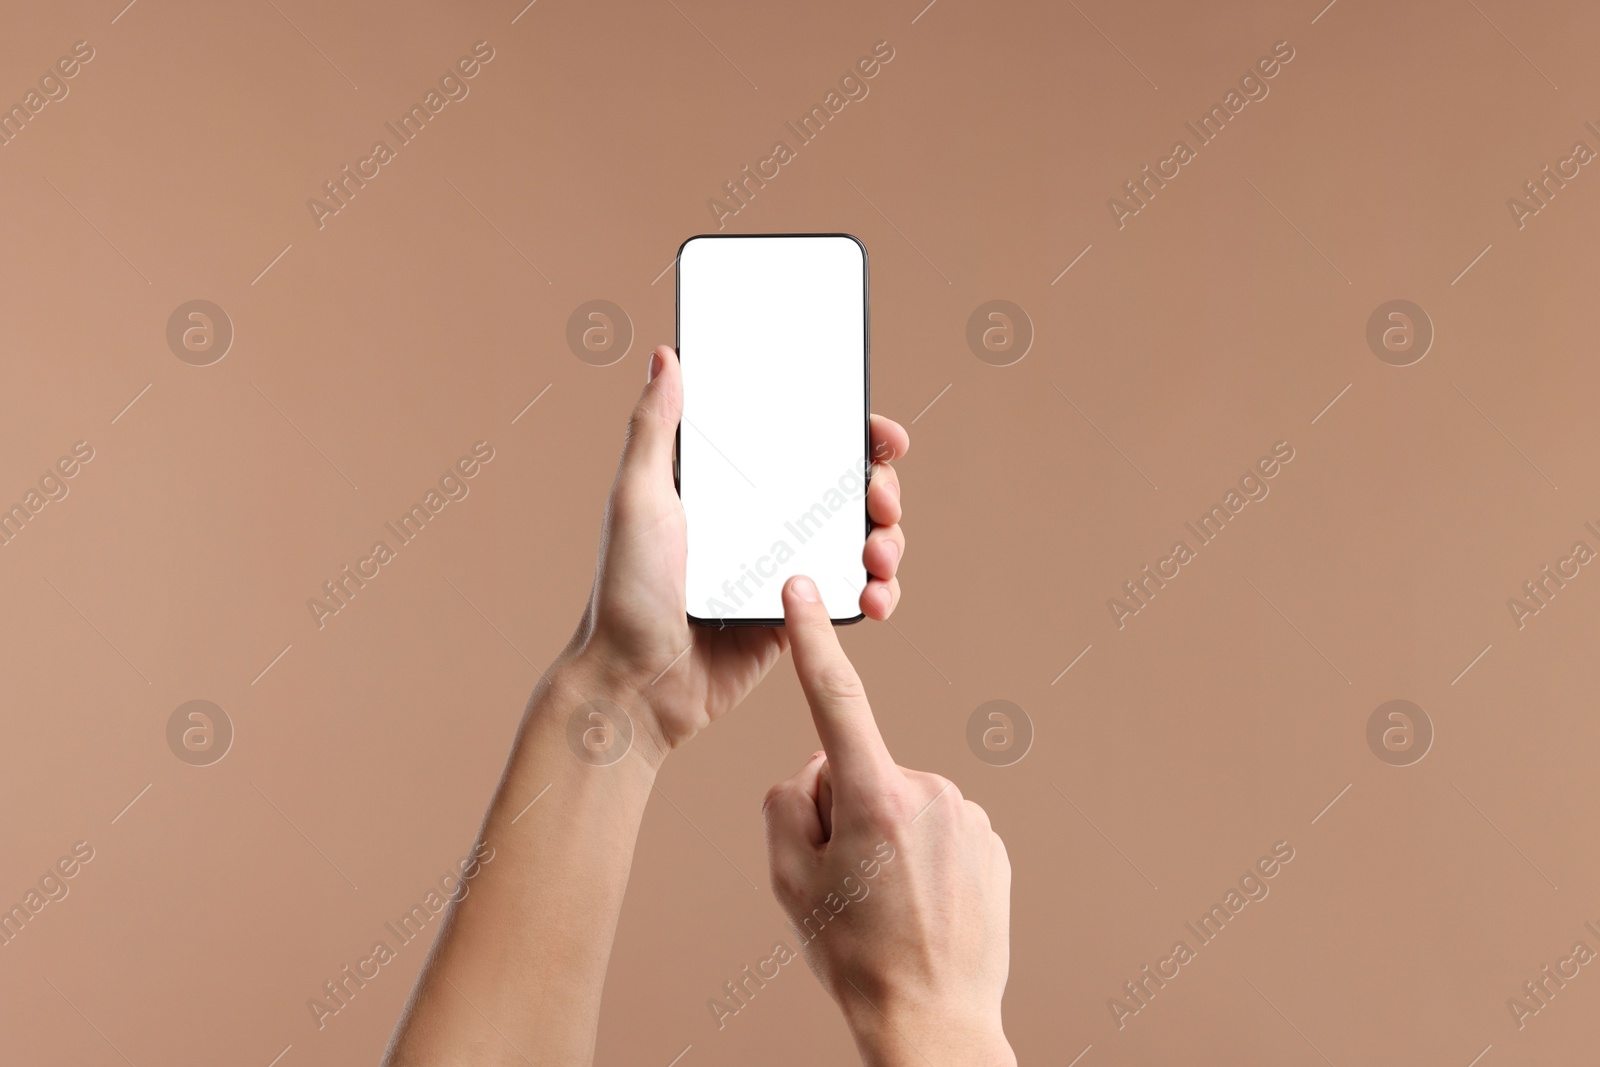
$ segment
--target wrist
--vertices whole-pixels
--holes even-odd
[[[973,1067],[1016,1067],[1017,1060],[1003,1029],[998,1011],[985,1015],[950,1009],[888,1007],[881,1012],[852,990],[847,996],[856,1003],[845,1008],[846,1020],[866,1067],[926,1067],[926,1063],[959,1063]]]
[[[640,759],[654,774],[671,748],[662,741],[654,714],[645,695],[649,679],[639,681],[591,649],[581,647],[569,647],[550,665],[535,692],[529,708],[528,716],[564,733],[577,758],[594,766],[606,766],[624,759]]]

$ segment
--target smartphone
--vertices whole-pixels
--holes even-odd
[[[690,622],[708,625],[782,625],[781,588],[789,577],[801,573],[815,580],[833,623],[854,623],[863,617],[858,604],[867,579],[862,554],[870,524],[866,509],[869,457],[868,261],[864,244],[849,234],[698,235],[682,243],[677,260],[677,344],[683,380],[683,413],[678,432],[676,478],[687,525],[686,604]]]

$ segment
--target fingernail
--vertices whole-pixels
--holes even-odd
[[[889,540],[885,542],[891,557],[890,564],[895,566],[899,561],[901,557],[901,549],[899,543]]]
[[[820,750],[815,752],[811,758],[812,762],[824,758],[826,754],[825,751]]]
[[[659,350],[652,352],[647,371],[647,384],[652,381],[662,368],[663,364],[663,358]]]
[[[803,602],[814,603],[819,601],[819,594],[816,586],[808,577],[798,576],[791,581],[791,589],[795,596]]]

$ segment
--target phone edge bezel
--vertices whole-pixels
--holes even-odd
[[[696,234],[685,239],[680,245],[674,260],[674,351],[681,357],[681,256],[688,244],[698,239],[753,238],[799,238],[842,237],[853,241],[861,250],[863,267],[863,390],[864,400],[863,423],[865,464],[863,502],[865,537],[870,535],[873,525],[866,504],[873,464],[871,459],[870,340],[870,257],[864,242],[853,234],[842,232],[785,232],[781,233],[740,233]],[[783,626],[784,619],[706,619],[694,615],[686,606],[686,616],[691,625],[718,628],[741,626]],[[674,488],[681,498],[681,421],[675,430],[673,464]],[[865,612],[859,612],[854,617],[829,619],[834,626],[851,625],[865,620]],[[869,582],[871,576],[862,565]]]

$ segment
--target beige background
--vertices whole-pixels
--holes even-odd
[[[1600,1039],[1600,975],[1589,966],[1519,1031],[1505,1003],[1600,921],[1595,643],[1600,583],[1588,567],[1519,631],[1505,602],[1600,520],[1593,322],[1600,178],[1588,166],[1519,231],[1505,203],[1600,121],[1596,9],[1572,2],[1103,3],[745,5],[702,0],[381,3],[110,1],[10,6],[0,38],[0,101],[18,101],[80,39],[96,56],[0,155],[6,255],[0,257],[0,500],[14,503],[80,439],[96,456],[0,555],[5,745],[0,746],[0,901],[10,908],[80,839],[96,856],[0,955],[7,1061],[24,1064],[342,1064],[376,1059],[424,953],[415,943],[319,1032],[305,1003],[467,849],[532,681],[569,635],[586,591],[604,493],[649,346],[672,335],[672,253],[685,236],[715,228],[705,202],[882,39],[896,54],[845,111],[728,225],[737,232],[849,230],[871,249],[874,408],[913,425],[904,601],[891,626],[862,624],[845,635],[899,761],[949,775],[988,809],[1016,865],[1007,1028],[1025,1064],[1538,1064],[1578,1062]],[[648,1065],[842,1062],[849,1038],[809,973],[790,967],[719,1033],[705,1001],[786,933],[766,889],[759,797],[816,743],[796,686],[782,667],[742,709],[669,762],[646,820],[606,992],[598,1062]],[[459,502],[320,631],[304,604],[480,438],[497,453]],[[1230,528],[1120,632],[1105,603],[1280,440],[1297,456]],[[1278,840],[1297,858],[1121,1032],[1106,1003]],[[319,231],[305,204],[480,40],[496,55],[424,132]],[[1120,232],[1105,203],[1283,39],[1296,58]],[[1037,734],[1021,763],[992,768],[966,748],[967,716],[994,697],[1021,704]],[[1026,359],[994,368],[966,347],[967,316],[990,298],[1025,307],[1037,335]],[[614,366],[594,368],[566,348],[567,316],[593,298],[625,307],[638,338]],[[221,704],[237,730],[226,759],[194,768],[167,749],[167,717],[196,697]],[[1368,315],[1396,297],[1422,305],[1438,335],[1420,363],[1390,367],[1364,341]],[[166,347],[168,315],[197,297],[225,308],[237,336],[220,363],[190,367]],[[1419,703],[1437,734],[1422,762],[1394,768],[1367,748],[1368,715],[1394,697]]]

